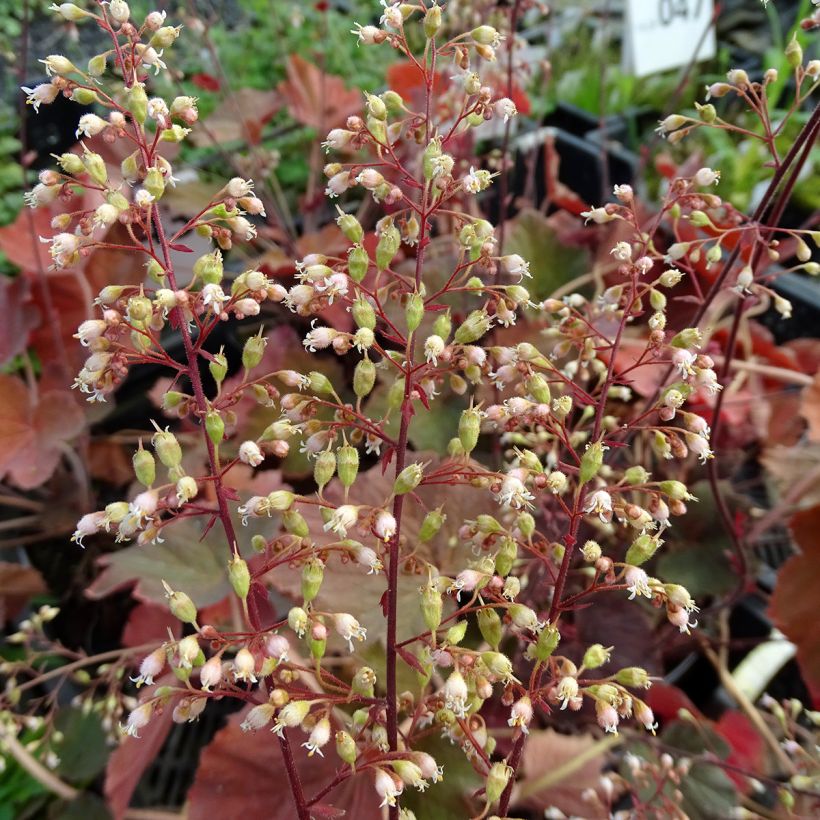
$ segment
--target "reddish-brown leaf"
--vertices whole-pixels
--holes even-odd
[[[194,783],[188,795],[188,820],[212,820],[216,809],[221,820],[245,820],[252,817],[263,817],[267,820],[292,820],[296,815],[278,741],[270,731],[263,730],[253,733],[245,733],[238,727],[244,716],[244,710],[215,736],[211,744],[203,751]],[[382,817],[370,772],[363,772],[348,779],[322,799],[322,805],[344,810],[349,820],[377,820]],[[300,744],[299,732],[290,732],[289,739],[305,795],[308,799],[335,778],[339,762],[332,753],[310,758]],[[324,808],[321,816],[329,816]]]
[[[16,616],[21,608],[31,596],[45,592],[46,587],[41,575],[35,568],[16,563],[0,562],[0,622],[4,622],[8,619]]]
[[[203,127],[193,131],[190,138],[197,146],[221,145],[228,142],[241,141],[251,144],[258,144],[264,126],[281,107],[281,101],[277,92],[246,88],[230,93],[203,122]]]
[[[764,746],[762,738],[745,714],[737,710],[726,710],[714,727],[716,731],[724,737],[731,747],[731,752],[726,762],[748,771],[762,771],[764,764]],[[747,791],[751,788],[748,778],[727,770],[728,775],[739,789]]]
[[[68,391],[47,391],[34,400],[23,380],[13,376],[0,375],[0,478],[5,476],[22,489],[32,489],[44,483],[50,478],[60,459],[62,445],[76,436],[83,428],[85,420],[83,411]]]
[[[815,376],[812,384],[805,388],[802,392],[800,406],[800,414],[807,421],[809,436],[812,441],[820,442],[820,371]]]
[[[523,776],[513,794],[513,801],[516,806],[528,806],[540,813],[546,808],[555,806],[566,814],[588,818],[607,817],[602,807],[596,811],[596,805],[582,800],[581,795],[586,788],[596,789],[600,782],[600,773],[605,760],[604,753],[593,756],[571,771],[567,771],[566,776],[545,789],[532,792],[531,786],[541,778],[553,771],[560,769],[583,755],[588,754],[597,741],[590,735],[573,736],[563,735],[549,729],[531,733],[525,745],[522,760]],[[523,799],[516,799],[519,793],[529,795]]]
[[[362,100],[359,92],[355,90],[348,90],[340,77],[326,74],[313,64],[296,54],[289,56],[287,67],[287,78],[276,89],[286,103],[291,116],[302,124],[315,128],[321,133],[344,123],[347,117],[358,112],[362,106]]]
[[[0,276],[0,314],[3,318],[0,324],[0,365],[7,363],[10,359],[22,352],[27,347],[30,330],[38,324],[38,312],[31,300],[31,290],[28,281],[22,276],[13,279]]]
[[[104,792],[113,817],[118,820],[124,817],[134,791],[144,772],[157,756],[171,729],[173,708],[170,704],[159,714],[155,714],[150,722],[140,730],[140,738],[127,737],[110,757],[106,770]]]
[[[794,537],[801,549],[801,553],[790,558],[780,569],[770,605],[769,612],[775,624],[797,647],[797,657],[803,677],[812,694],[816,705],[820,700],[820,632],[817,628],[817,590],[820,584],[820,506],[816,506],[810,509],[796,513],[791,520],[791,529]]]
[[[130,613],[123,633],[122,642],[125,647],[137,647],[155,640],[159,643],[167,640],[169,632],[177,638],[181,636],[181,622],[172,615],[168,609],[154,604],[146,603],[139,603]]]

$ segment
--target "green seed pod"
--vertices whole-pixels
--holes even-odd
[[[615,680],[620,684],[626,686],[648,688],[651,684],[650,677],[645,669],[638,667],[628,667],[620,670],[616,673]]]
[[[447,448],[447,455],[451,458],[461,458],[467,455],[461,442],[458,437],[452,437],[448,443]]]
[[[684,349],[688,349],[701,346],[702,340],[702,332],[697,328],[685,328],[673,337],[670,342],[671,346]]]
[[[383,229],[376,248],[376,262],[377,270],[381,272],[388,268],[399,249],[401,240],[400,233],[397,227],[392,222]]]
[[[360,245],[356,245],[348,252],[348,274],[353,281],[358,283],[363,280],[367,272],[370,261],[367,251]]]
[[[791,68],[795,69],[802,65],[803,61],[803,50],[795,34],[787,46],[784,52],[788,63]]]
[[[477,620],[480,632],[489,645],[496,651],[503,636],[503,628],[500,616],[495,609],[480,609],[477,614]]]
[[[531,537],[535,529],[535,521],[533,516],[530,513],[524,512],[519,514],[516,520],[516,525],[521,533],[526,538]]]
[[[373,307],[367,299],[360,295],[353,303],[351,309],[351,313],[355,322],[358,327],[374,330],[376,326],[376,315]]]
[[[147,118],[148,100],[144,85],[140,83],[136,83],[127,91],[126,106],[134,118],[140,125],[144,124]]]
[[[251,545],[253,549],[256,553],[264,553],[267,548],[267,540],[261,534],[255,534],[251,539]]]
[[[173,616],[184,623],[196,624],[197,609],[189,596],[183,592],[174,591],[163,581],[167,596],[169,600],[169,607]]]
[[[473,29],[470,33],[470,35],[475,42],[484,45],[494,45],[498,43],[499,36],[496,29],[489,25],[482,25]]]
[[[310,391],[317,395],[328,394],[333,394],[334,392],[333,386],[327,376],[317,371],[312,371],[308,374],[309,382],[310,380],[309,387]]]
[[[499,549],[495,557],[495,571],[503,577],[508,575],[511,571],[517,558],[517,546],[515,540],[505,535],[500,541]]]
[[[363,229],[357,218],[351,214],[344,213],[340,211],[340,214],[336,221],[341,231],[348,240],[358,246],[362,242],[364,235]]]
[[[432,334],[440,337],[441,339],[446,341],[451,332],[452,326],[451,312],[448,308],[445,312],[440,313],[433,324]]]
[[[441,26],[442,20],[442,16],[441,9],[437,4],[428,9],[425,15],[423,23],[423,28],[425,35],[428,39],[434,38]]]
[[[359,451],[354,447],[346,444],[339,448],[336,454],[337,468],[338,476],[343,486],[347,488],[353,485],[357,477],[359,466]]]
[[[166,279],[166,272],[162,266],[156,260],[151,259],[146,265],[147,276],[153,281],[159,285],[164,286]],[[124,207],[128,207],[126,202]]]
[[[587,669],[591,670],[598,669],[609,661],[610,657],[611,647],[608,649],[600,644],[592,644],[586,651],[583,657],[583,666]]]
[[[368,359],[362,359],[355,367],[353,379],[353,386],[356,397],[363,398],[370,394],[375,384],[376,376],[376,368],[372,361]]]
[[[414,332],[420,325],[425,312],[424,299],[420,293],[414,292],[408,299],[405,311],[405,316],[408,332]]]
[[[324,450],[318,454],[314,466],[314,479],[320,492],[329,482],[336,471],[337,463],[337,458],[333,451],[329,450]]]
[[[165,180],[159,168],[155,167],[151,167],[147,171],[143,186],[157,201],[163,196],[165,188]]]
[[[121,173],[125,181],[132,183],[136,182],[139,176],[139,155],[137,150],[121,161]]]
[[[71,93],[71,99],[81,105],[87,106],[100,102],[100,99],[95,90],[79,87],[75,87]]]
[[[442,155],[441,142],[441,137],[435,137],[429,141],[423,153],[423,172],[426,180],[431,181],[435,177],[437,169],[437,162]]]
[[[512,664],[510,660],[507,656],[495,651],[491,652],[483,652],[481,655],[481,660],[492,674],[504,680],[506,680],[512,677]]]
[[[420,589],[420,606],[425,624],[430,632],[434,632],[441,624],[443,603],[441,594],[434,584],[428,584]]]
[[[311,635],[308,641],[309,649],[313,660],[318,661],[323,658],[326,651],[327,641],[327,637],[317,638]]]
[[[640,565],[651,559],[662,543],[657,536],[651,536],[647,534],[642,534],[632,542],[626,553],[625,559],[626,563],[636,566]]]
[[[440,529],[446,519],[446,515],[442,514],[443,505],[429,512],[425,517],[419,531],[419,539],[422,543],[426,543],[436,536]]]
[[[636,465],[627,469],[624,473],[624,479],[629,485],[636,486],[643,485],[648,481],[650,476],[646,469],[640,465]]]
[[[228,364],[226,356],[225,356],[222,347],[219,352],[213,356],[213,358],[209,363],[209,370],[214,380],[218,386],[223,382],[227,374]]]
[[[659,487],[661,491],[675,501],[685,501],[692,500],[693,496],[688,491],[686,485],[679,481],[670,480],[660,482]]]
[[[289,509],[283,512],[282,519],[283,526],[286,531],[300,538],[306,538],[309,534],[309,528],[307,522],[299,511],[295,509]]]
[[[380,95],[382,100],[386,106],[388,114],[393,115],[399,115],[403,110],[404,106],[404,102],[401,96],[396,92],[392,90],[388,90]]]
[[[404,468],[395,479],[393,491],[396,495],[402,495],[412,491],[419,485],[423,476],[423,470],[422,465],[418,463],[414,463]]]
[[[475,407],[471,407],[462,411],[459,419],[458,430],[458,436],[466,454],[473,451],[477,444],[480,432],[482,412]]]
[[[472,311],[465,320],[456,330],[454,340],[457,344],[470,344],[481,338],[491,328],[491,321],[489,316],[484,309]]]
[[[219,413],[214,410],[206,412],[205,421],[205,426],[207,434],[214,445],[218,446],[224,437],[225,424]]]
[[[224,269],[222,255],[218,249],[213,252],[206,254],[200,257],[194,262],[193,269],[193,274],[195,279],[199,279],[203,285],[208,284],[220,284],[223,278]]]
[[[506,787],[510,780],[512,773],[511,767],[504,762],[497,762],[492,764],[485,780],[485,797],[488,805],[492,805],[499,800]]]
[[[549,384],[542,374],[534,373],[525,380],[525,388],[535,401],[544,404],[549,404],[552,398]]]
[[[395,410],[401,407],[404,398],[405,384],[404,378],[395,379],[388,392],[387,403],[389,410]]]
[[[228,565],[228,570],[229,578],[232,588],[237,596],[242,600],[246,599],[249,591],[251,579],[249,569],[247,563],[238,555],[234,555]]]
[[[340,730],[335,734],[336,753],[341,760],[350,766],[354,766],[357,755],[357,750],[355,741],[351,735],[346,731]]]
[[[305,606],[315,599],[322,585],[324,574],[324,565],[319,559],[312,557],[302,566],[301,581],[301,589]]]
[[[503,529],[500,523],[492,516],[488,514],[481,514],[477,516],[475,523],[478,532],[485,536],[501,532]]]
[[[152,439],[152,445],[162,464],[167,468],[177,467],[181,463],[182,457],[182,453],[180,445],[174,434],[169,431],[165,431],[157,430]]]
[[[161,131],[160,139],[164,142],[175,143],[179,143],[183,141],[191,129],[189,128],[185,128],[177,124],[173,124],[170,128]]]
[[[85,150],[82,156],[82,162],[85,169],[92,179],[100,185],[105,185],[108,180],[107,168],[104,160],[99,154]]]
[[[548,624],[538,635],[535,644],[531,644],[533,654],[536,660],[543,662],[547,660],[554,652],[557,647],[560,640],[560,634],[555,626]]]
[[[156,473],[155,461],[153,455],[148,451],[143,449],[141,441],[140,440],[139,448],[134,454],[132,460],[133,467],[137,480],[146,487],[151,487],[155,481]]]
[[[447,630],[445,640],[447,644],[454,645],[458,645],[463,639],[465,637],[468,623],[464,620],[458,622]]]
[[[603,443],[599,441],[590,445],[581,457],[581,462],[579,472],[579,484],[584,484],[588,482],[597,475],[603,463],[603,457],[605,449]]]
[[[367,93],[365,93],[366,101],[366,108],[369,115],[377,119],[382,120],[386,119],[387,115],[387,107],[384,101],[381,97]]]
[[[83,172],[85,168],[81,157],[73,153],[64,153],[57,158],[57,162],[64,172],[75,176]]]
[[[710,124],[714,123],[717,118],[717,112],[715,106],[710,103],[701,105],[694,103],[698,112],[700,120],[705,123]]]
[[[105,73],[107,56],[104,52],[91,58],[88,62],[88,74],[94,77],[100,77]]]
[[[267,341],[261,334],[261,328],[258,334],[247,339],[243,348],[242,359],[242,363],[244,368],[249,371],[253,369],[259,365],[263,357]]]

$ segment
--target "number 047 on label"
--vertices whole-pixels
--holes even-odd
[[[717,50],[713,21],[713,0],[627,0],[624,39],[624,60],[626,69],[639,77],[674,68],[686,66],[694,59],[698,61],[713,58]]]

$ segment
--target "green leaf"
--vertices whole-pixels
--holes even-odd
[[[694,598],[720,595],[731,589],[737,581],[726,557],[726,551],[730,549],[730,544],[721,524],[716,504],[708,483],[704,481],[693,486],[691,491],[700,501],[688,503],[688,515],[674,519],[674,526],[665,532],[666,542],[660,550],[656,573],[665,581],[684,585]],[[722,486],[723,493],[730,492],[728,487]]]
[[[720,767],[696,761],[691,767],[686,777],[681,780],[680,789],[683,795],[682,808],[691,820],[711,820],[716,817],[730,817],[738,803],[736,790],[732,782]]]
[[[476,810],[475,802],[470,800],[469,795],[481,786],[482,782],[459,746],[441,742],[438,737],[426,737],[415,749],[431,754],[439,765],[444,767],[444,779],[433,785],[422,794],[408,789],[402,795],[402,805],[414,811],[417,817],[426,820],[450,820],[454,818],[475,816]]]
[[[51,805],[49,812],[49,820],[111,820],[112,816],[102,799],[97,795],[90,793],[83,793],[71,802],[58,802]]]
[[[532,278],[524,281],[523,285],[530,291],[533,301],[547,299],[558,287],[590,270],[590,257],[586,250],[568,246],[561,241],[548,218],[539,212],[532,210],[524,210],[511,222],[505,249],[506,254],[518,253],[530,263],[530,271]]]
[[[230,553],[221,525],[217,522],[203,539],[203,524],[192,520],[182,520],[174,523],[163,531],[164,542],[142,546],[134,545],[115,553],[104,555],[98,560],[104,569],[87,590],[88,597],[99,599],[121,588],[134,585],[133,594],[139,599],[166,606],[167,600],[162,583],[163,579],[174,589],[187,593],[198,608],[217,603],[231,592],[226,569]],[[276,519],[256,519],[243,529],[237,520],[233,522],[240,536],[240,549],[250,550],[250,539],[257,530],[274,531]]]
[[[81,783],[89,781],[102,771],[106,764],[110,751],[107,744],[106,737],[98,715],[93,713],[85,714],[80,709],[68,708],[59,711],[55,719],[55,728],[65,736],[60,744],[54,744],[54,750],[61,760],[56,771],[62,776],[74,783]]]

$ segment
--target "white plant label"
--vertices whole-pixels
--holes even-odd
[[[641,78],[658,72],[688,65],[694,58],[699,61],[714,57],[716,52],[716,41],[713,20],[713,0],[626,0],[626,13],[624,39],[624,59],[626,70]]]

